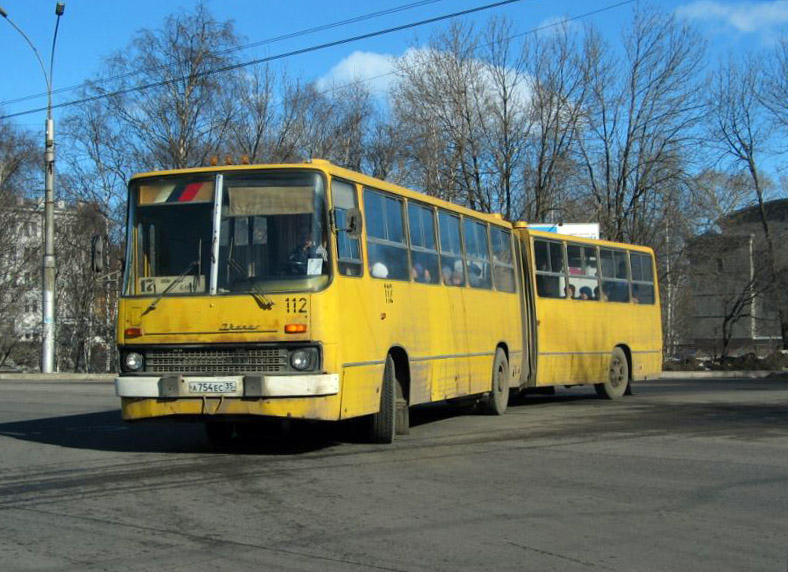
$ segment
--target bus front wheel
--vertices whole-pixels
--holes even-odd
[[[369,440],[374,443],[387,444],[392,443],[395,434],[407,434],[409,430],[409,413],[408,404],[401,384],[397,377],[393,357],[389,354],[386,359],[382,384],[379,411],[371,416],[369,428]]]
[[[492,415],[503,415],[507,409],[510,390],[509,389],[509,376],[508,361],[504,352],[501,348],[497,348],[496,350],[492,373],[491,391],[484,397],[481,404],[484,413]]]
[[[613,400],[618,399],[624,395],[627,389],[629,382],[629,367],[625,352],[619,347],[614,348],[610,358],[609,368],[608,381],[595,385],[595,389],[598,396],[607,399]]]

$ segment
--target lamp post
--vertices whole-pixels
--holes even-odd
[[[60,19],[65,9],[65,3],[57,1],[55,10],[56,20],[52,43],[48,73],[40,54],[28,36],[8,16],[6,11],[0,6],[0,15],[23,37],[34,53],[43,73],[47,89],[47,113],[45,127],[45,200],[44,225],[44,239],[42,305],[42,320],[43,324],[42,341],[42,373],[54,373],[55,339],[55,266],[54,243],[54,178],[55,156],[54,123],[52,116],[52,77],[55,49]]]

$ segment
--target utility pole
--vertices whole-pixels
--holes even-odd
[[[28,36],[8,16],[6,11],[0,6],[0,15],[23,37],[34,53],[41,67],[47,87],[47,114],[45,126],[45,172],[44,249],[42,275],[43,282],[42,293],[42,359],[41,365],[42,373],[53,373],[55,369],[55,338],[56,326],[55,303],[55,279],[56,271],[54,248],[54,195],[55,147],[54,122],[52,116],[52,78],[55,49],[60,20],[65,10],[65,3],[57,1],[55,9],[56,20],[52,43],[48,73],[40,54]]]

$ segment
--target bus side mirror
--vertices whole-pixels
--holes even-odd
[[[358,238],[361,234],[363,224],[362,221],[361,211],[355,207],[347,210],[345,230],[351,238]]]
[[[104,245],[103,236],[99,235],[94,235],[91,240],[91,270],[94,272],[99,273],[104,271]]]

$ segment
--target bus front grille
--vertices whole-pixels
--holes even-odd
[[[211,374],[239,374],[256,372],[261,373],[274,373],[285,372],[289,370],[288,350],[284,349],[270,348],[256,348],[208,349],[192,348],[174,349],[166,348],[164,349],[150,349],[144,352],[144,367],[146,372],[155,373],[188,373]]]

